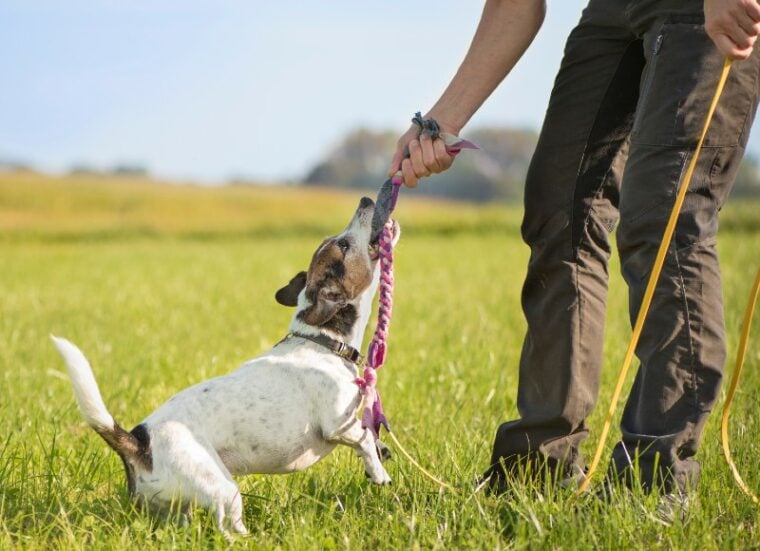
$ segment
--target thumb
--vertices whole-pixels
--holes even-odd
[[[387,174],[389,178],[394,176],[401,168],[401,164],[403,160],[403,152],[399,147],[394,154]]]

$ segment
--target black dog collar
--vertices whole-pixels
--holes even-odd
[[[302,338],[308,340],[328,349],[331,352],[345,360],[354,364],[358,367],[363,367],[366,358],[356,349],[344,342],[322,335],[308,335],[300,333],[292,332],[284,337],[280,342],[284,342],[294,337]]]

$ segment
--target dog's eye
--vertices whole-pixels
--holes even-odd
[[[344,254],[350,248],[350,244],[348,240],[344,238],[342,238],[337,241],[337,245]]]

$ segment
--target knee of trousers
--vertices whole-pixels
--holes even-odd
[[[559,245],[560,251],[571,252],[571,235],[570,228],[571,208],[569,200],[565,203],[558,201],[556,197],[548,197],[535,185],[533,190],[528,183],[525,192],[525,212],[520,230],[524,242],[530,247],[533,255],[545,249],[556,249]]]
[[[521,227],[521,232],[524,242],[529,245],[534,253],[545,248],[555,249],[559,245],[567,245],[566,249],[569,254],[571,237],[570,232],[570,226],[572,211],[572,186],[565,182],[560,182],[551,167],[551,163],[542,161],[536,153],[527,173],[524,200],[524,215]]]
[[[539,145],[527,173],[524,200],[524,216],[521,228],[523,241],[530,246],[534,255],[550,251],[553,258],[564,260],[574,260],[578,247],[605,249],[598,254],[608,254],[608,236],[617,221],[617,210],[608,197],[599,197],[599,183],[592,182],[568,167],[567,159],[559,159],[560,153],[548,146],[543,147]]]
[[[621,261],[623,272],[635,281],[645,279],[651,271],[667,225],[669,212],[658,212],[669,209],[673,205],[665,205],[665,209],[657,207],[652,211],[631,220],[622,219],[617,234],[617,246]],[[665,259],[666,265],[676,262],[684,267],[693,262],[700,262],[707,260],[717,262],[717,257],[714,253],[715,241],[717,230],[717,213],[710,208],[698,211],[688,210],[679,215],[675,232],[668,247],[669,252]],[[705,253],[714,258],[706,258]]]

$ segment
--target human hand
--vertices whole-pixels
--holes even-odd
[[[440,138],[433,140],[425,133],[420,134],[419,126],[412,124],[410,128],[400,137],[387,176],[392,177],[400,170],[403,176],[404,184],[408,187],[413,188],[417,186],[420,179],[446,170],[453,164],[454,156],[448,153],[444,141]],[[445,125],[439,123],[441,133],[457,134]],[[408,146],[409,158],[404,157]]]
[[[705,30],[721,52],[728,58],[734,60],[743,60],[749,58],[760,31],[760,7],[757,0],[704,0]]]

